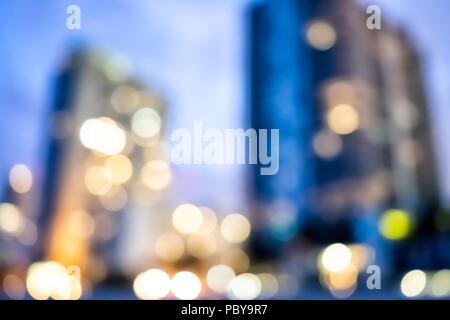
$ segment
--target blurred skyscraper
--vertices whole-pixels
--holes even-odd
[[[166,163],[164,143],[160,141],[161,119],[165,106],[160,96],[131,79],[126,67],[126,60],[115,55],[105,55],[100,53],[80,51],[70,56],[56,81],[54,101],[49,123],[49,149],[43,189],[40,229],[46,231],[42,233],[37,259],[50,259],[66,265],[74,264],[80,266],[89,278],[96,280],[106,275],[107,270],[111,274],[134,273],[146,266],[152,257],[148,245],[164,226],[165,219],[156,214],[162,204],[163,189],[169,184],[170,170]],[[153,181],[151,186],[145,185],[149,178]]]
[[[428,110],[423,84],[419,55],[403,33],[394,29],[384,19],[380,30],[370,30],[365,26],[368,16],[363,8],[354,1],[326,0],[302,1],[294,0],[264,1],[252,11],[251,26],[251,69],[250,74],[252,125],[258,128],[280,128],[280,170],[278,176],[268,177],[254,175],[253,196],[256,203],[254,215],[260,229],[260,236],[256,236],[252,245],[256,253],[282,254],[286,250],[295,251],[335,242],[368,244],[376,250],[376,262],[386,267],[387,273],[395,262],[396,244],[420,230],[423,221],[435,215],[439,202],[435,163]],[[398,228],[405,229],[404,234],[389,234],[398,232]],[[288,206],[280,204],[280,199],[287,199]],[[406,221],[394,220],[397,214]],[[286,246],[280,246],[281,239],[286,240]],[[295,212],[295,218],[290,217],[288,212]],[[267,238],[271,234],[279,237]]]

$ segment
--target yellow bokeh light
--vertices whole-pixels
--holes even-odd
[[[397,240],[402,239],[406,237],[410,234],[412,227],[412,222],[409,213],[402,210],[392,209],[385,212],[381,218],[379,225],[379,230],[382,235],[387,238],[393,240]]]
[[[346,104],[341,104],[334,107],[330,109],[327,116],[328,124],[329,128],[336,133],[342,135],[349,134],[358,129],[359,125],[359,115],[356,109],[352,105]]]
[[[165,261],[173,262],[181,258],[184,252],[184,243],[182,238],[178,234],[172,233],[166,233],[160,236],[159,236],[156,242],[155,247],[155,252],[159,258]]]
[[[12,167],[9,174],[9,178],[10,184],[13,190],[18,193],[25,193],[29,191],[31,187],[33,182],[33,178],[31,170],[27,166],[23,164],[17,164]]]
[[[81,142],[86,148],[97,151],[103,154],[109,155],[118,154],[124,149],[126,142],[126,136],[123,130],[116,125],[114,121],[108,118],[102,118],[96,119],[92,118],[85,121],[80,128],[80,138]]]
[[[150,269],[145,272],[138,275],[135,279],[133,283],[133,288],[136,295],[139,299],[146,300],[152,300],[164,298],[169,292],[171,287],[171,282],[170,278],[164,271],[157,269]]]
[[[225,293],[229,290],[229,286],[232,280],[235,276],[235,272],[229,266],[223,265],[215,265],[209,269],[206,279],[208,287],[213,291],[217,293]]]
[[[2,203],[0,206],[0,229],[4,231],[9,233],[13,233],[17,234],[21,231],[24,224],[24,220],[20,211],[16,206],[9,203]]]
[[[120,154],[121,155],[115,155],[108,158],[105,162],[104,168],[107,178],[114,184],[120,184],[124,183],[129,180],[131,176],[133,171],[133,167],[131,162],[129,158],[125,156]]]
[[[161,119],[158,113],[154,109],[148,108],[141,108],[133,114],[131,121],[131,126],[134,133],[138,136],[142,138],[149,138],[153,137],[159,133],[161,126]]]
[[[200,294],[201,288],[201,282],[198,277],[194,274],[186,271],[176,273],[172,279],[172,284],[171,289],[174,296],[180,299],[185,300],[191,300],[196,298]]]
[[[230,298],[234,299],[245,300],[252,300],[256,298],[261,292],[262,287],[259,279],[256,275],[249,273],[241,274],[233,279],[230,284]]]
[[[188,234],[194,233],[199,230],[202,224],[202,215],[200,210],[195,206],[191,204],[183,204],[176,208],[173,214],[172,219],[173,224],[176,230],[181,233]]]
[[[187,247],[189,254],[197,258],[204,258],[209,256],[213,254],[216,250],[217,245],[215,236],[209,235],[205,235],[193,234],[188,237],[187,242]]]
[[[149,188],[153,190],[160,190],[168,186],[170,182],[172,177],[171,172],[169,165],[165,162],[161,160],[153,160],[146,163],[143,167],[141,171],[141,180],[144,185]]]
[[[103,195],[109,192],[112,185],[103,167],[99,166],[93,166],[87,170],[85,177],[85,184],[87,189],[91,194],[96,195]]]
[[[229,215],[224,218],[221,224],[221,233],[224,238],[228,241],[234,243],[239,243],[245,241],[248,237],[250,233],[251,228],[250,223],[246,217],[240,214],[235,213]]]
[[[307,40],[310,45],[316,49],[321,50],[326,50],[331,48],[335,44],[336,40],[336,32],[332,25],[325,21],[318,20],[309,24],[306,34]]]
[[[331,272],[338,272],[343,270],[347,268],[351,262],[352,254],[350,250],[346,245],[340,243],[336,243],[327,247],[320,256],[320,261],[323,267],[327,270]]]
[[[413,270],[404,275],[401,281],[401,292],[407,297],[414,297],[420,294],[424,289],[426,285],[426,275],[423,271],[419,270]]]
[[[39,262],[31,265],[27,274],[26,287],[30,295],[37,300],[45,300],[51,297],[56,300],[75,300],[81,297],[82,292],[80,280],[74,275],[70,275],[66,269],[60,264],[56,262]]]

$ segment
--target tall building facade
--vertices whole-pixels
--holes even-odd
[[[250,77],[252,121],[254,127],[280,128],[280,172],[278,177],[260,177],[254,173],[253,200],[261,205],[254,212],[255,219],[263,222],[260,227],[268,235],[273,228],[277,234],[288,234],[284,242],[261,236],[255,242],[256,252],[272,252],[273,256],[296,252],[301,255],[315,247],[338,242],[367,244],[377,255],[370,261],[381,265],[388,275],[397,268],[396,253],[404,238],[414,238],[426,216],[432,217],[439,201],[429,117],[420,68],[419,56],[407,37],[383,20],[381,29],[369,30],[366,25],[367,15],[365,9],[354,1],[315,0],[308,1],[284,0],[262,2],[253,10],[251,29],[251,64]],[[396,223],[389,220],[397,214],[405,218],[405,234],[395,239],[386,231]],[[290,199],[291,206],[278,206],[279,199]],[[285,212],[296,212],[294,219]],[[287,146],[285,141],[293,141],[292,146]],[[299,263],[298,269],[308,269]],[[283,181],[283,173],[290,177]]]
[[[65,265],[79,265],[88,279],[101,281],[106,275],[115,276],[133,275],[149,264],[155,257],[147,245],[155,240],[167,219],[158,213],[163,210],[165,190],[169,183],[170,173],[165,146],[162,137],[165,103],[159,94],[144,87],[130,76],[125,62],[113,55],[87,51],[79,51],[70,56],[55,83],[55,96],[49,118],[49,141],[39,226],[42,232],[35,260],[53,260]]]

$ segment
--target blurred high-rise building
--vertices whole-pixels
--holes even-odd
[[[127,61],[120,56],[80,51],[69,57],[55,83],[55,95],[49,121],[49,145],[42,200],[42,207],[39,224],[42,238],[35,259],[53,260],[67,266],[72,264],[80,266],[87,277],[94,281],[103,279],[107,275],[132,275],[146,267],[153,257],[148,245],[159,233],[166,221],[159,213],[164,205],[164,190],[170,182],[170,169],[167,163],[165,145],[161,137],[165,104],[160,95],[144,87],[130,77]]]
[[[421,62],[416,50],[406,36],[383,20],[381,29],[369,30],[366,25],[368,15],[363,7],[355,1],[325,0],[300,1],[296,0],[265,1],[252,10],[251,21],[250,75],[252,126],[259,128],[280,128],[280,170],[278,176],[262,177],[255,170],[253,190],[254,215],[261,232],[255,236],[253,243],[254,251],[262,257],[281,255],[287,250],[301,252],[335,242],[367,244],[376,251],[376,261],[389,271],[395,260],[395,245],[414,233],[426,216],[433,215],[439,200],[428,109],[421,70]],[[280,205],[279,198],[288,200]],[[401,235],[397,227],[406,230]],[[295,219],[289,214],[295,211]]]

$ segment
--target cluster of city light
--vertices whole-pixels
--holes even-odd
[[[126,194],[123,188],[114,188],[115,186],[119,187],[127,182],[132,177],[133,171],[133,166],[131,160],[126,155],[120,154],[108,156],[102,165],[95,165],[88,168],[85,174],[85,184],[88,191],[90,193],[97,196],[102,196],[105,203],[109,198],[113,203],[116,199],[118,203],[112,204],[112,207],[122,207],[125,205],[121,202],[126,201]],[[115,193],[119,199],[113,198]],[[110,196],[106,196],[111,192]]]
[[[68,231],[78,239],[88,239],[95,235],[95,239],[101,241],[111,239],[117,232],[117,226],[113,216],[108,212],[117,212],[123,210],[129,202],[152,206],[160,199],[162,190],[168,187],[172,180],[172,172],[161,147],[160,134],[162,123],[160,112],[162,108],[162,101],[159,97],[144,90],[139,90],[131,85],[121,84],[114,89],[110,97],[110,104],[113,110],[118,114],[120,119],[128,118],[127,122],[118,122],[108,117],[91,118],[84,121],[79,130],[79,137],[82,145],[91,151],[84,164],[80,166],[84,173],[84,182],[86,190],[89,194],[96,196],[100,205],[108,211],[96,210],[92,212],[88,212],[82,209],[69,212],[65,223]],[[177,232],[166,232],[156,241],[154,250],[158,258],[166,262],[173,262],[179,259],[184,255],[186,250],[199,251],[200,241],[194,238],[186,242]],[[147,287],[149,283],[159,283],[164,288],[164,279],[159,272],[153,270],[140,275],[135,279],[135,290],[143,299],[152,298],[162,298],[166,293]],[[136,156],[137,152],[142,155],[141,160]]]
[[[128,85],[117,86],[111,96],[111,105],[117,113],[130,116],[129,126],[118,124],[114,120],[105,117],[86,120],[80,128],[80,139],[83,146],[91,150],[96,159],[87,163],[84,180],[87,192],[98,197],[100,205],[110,211],[120,211],[126,204],[128,199],[127,186],[135,173],[139,179],[141,184],[132,183],[133,195],[145,194],[147,198],[168,186],[172,180],[172,173],[168,164],[160,154],[155,156],[154,152],[161,153],[158,142],[161,129],[161,122],[159,102],[145,97],[143,93]],[[184,204],[177,207],[172,214],[173,231],[167,230],[156,238],[154,244],[154,254],[164,263],[174,263],[187,256],[206,261],[214,256],[218,258],[220,267],[209,273],[208,287],[213,292],[235,299],[254,299],[259,295],[269,297],[275,295],[278,289],[277,279],[269,273],[253,274],[248,272],[251,260],[239,246],[247,240],[251,231],[250,221],[242,214],[234,213],[224,216],[220,221],[214,211],[206,207],[198,207],[191,204]],[[136,276],[133,288],[140,299],[162,299],[170,293],[181,299],[194,299],[201,292],[201,283],[197,275],[183,270],[171,278],[162,270],[152,269]],[[89,213],[82,210],[75,210],[69,217],[69,230],[78,238],[87,238],[98,232],[97,223]],[[138,169],[129,157],[135,145],[145,147],[144,162]],[[219,285],[209,284],[220,269],[226,273],[221,290]],[[140,185],[148,189],[143,191]],[[216,256],[220,249],[221,255]]]
[[[188,256],[201,260],[203,264],[212,262],[213,256],[219,264],[214,265],[201,277],[189,271],[179,271],[170,277],[164,270],[150,269],[140,274],[134,279],[133,288],[139,299],[163,299],[170,294],[179,299],[196,299],[202,290],[202,281],[205,281],[205,290],[233,299],[254,299],[258,297],[272,298],[278,291],[279,285],[278,279],[269,272],[250,273],[250,258],[239,246],[247,240],[251,231],[250,221],[243,215],[236,213],[229,214],[220,219],[210,208],[184,204],[175,209],[172,216],[173,231],[166,231],[156,238],[153,251],[159,259],[166,263],[174,263]],[[116,87],[111,96],[111,105],[118,114],[130,116],[128,124],[119,123],[108,117],[91,118],[84,121],[79,129],[79,138],[82,146],[91,151],[80,168],[84,171],[82,177],[87,192],[97,198],[102,207],[109,211],[121,211],[126,205],[130,196],[150,197],[168,186],[173,179],[169,164],[165,160],[159,139],[161,129],[160,102],[149,98],[131,86],[121,85]],[[13,274],[5,278],[3,286],[10,297],[23,298],[25,290],[35,299],[78,299],[81,295],[81,282],[68,273],[64,266],[56,262],[39,262],[31,265],[25,281]],[[81,208],[67,212],[64,222],[67,229],[74,239],[87,240],[95,234],[96,239],[110,239],[112,215],[105,211],[92,213]],[[30,226],[27,220],[17,207],[11,204],[1,204],[0,209],[0,230],[17,235]],[[30,168],[20,164],[13,167],[10,173],[10,185],[18,193],[27,193],[33,185],[33,178]],[[143,147],[144,164],[139,168],[131,158],[136,146]],[[139,179],[139,184],[132,180],[135,176]],[[139,190],[141,185],[146,191]]]
[[[219,246],[226,252],[229,245],[243,243],[249,236],[251,227],[247,218],[240,214],[235,213],[225,216],[220,223],[214,211],[206,207],[200,207],[190,204],[183,204],[174,209],[172,216],[172,224],[177,233],[170,232],[164,233],[157,238],[155,245],[155,252],[160,259],[164,261],[173,262],[181,259],[186,252],[191,256],[200,259],[208,258],[217,252]],[[225,253],[222,258],[227,256]],[[240,260],[235,258],[234,261]]]
[[[321,87],[321,97],[325,110],[325,118],[326,126],[315,133],[312,142],[312,146],[315,153],[318,157],[327,160],[334,159],[342,152],[344,144],[342,136],[350,134],[359,129],[362,125],[362,121],[359,110],[360,97],[358,95],[357,85],[348,79],[342,79],[338,78],[327,82]],[[310,28],[323,28],[327,29],[332,27],[320,22],[310,24]]]
[[[360,99],[358,95],[357,85],[347,79],[335,79],[324,84],[321,90],[322,100],[326,109],[326,122],[329,127],[318,132],[314,138],[313,145],[315,151],[317,155],[325,159],[329,159],[334,157],[340,153],[342,148],[342,142],[339,136],[349,134],[357,130],[361,125],[360,114],[358,108]]]
[[[82,144],[87,148],[101,153],[107,155],[112,155],[120,153],[124,149],[126,142],[126,135],[123,129],[118,126],[115,121],[109,118],[104,117],[100,118],[92,118],[84,121],[80,129],[80,139]]]
[[[233,268],[223,264],[211,266],[205,277],[206,286],[212,293],[238,300],[248,300],[255,299],[259,297],[268,299],[273,297],[278,293],[279,287],[279,283],[276,277],[270,273],[261,273],[257,274],[249,273],[242,273],[237,275]],[[196,299],[200,294],[204,287],[200,279],[197,275],[189,271],[180,271],[174,274],[172,278],[164,271],[159,269],[151,269],[139,274],[138,274],[133,283],[133,288],[136,295],[139,299],[148,300],[153,300],[167,298],[171,295],[176,298],[184,300],[189,300]]]
[[[12,203],[4,202],[6,203],[0,203],[0,231],[15,236],[20,243],[29,246],[33,245],[37,238],[37,228],[34,222],[27,215],[23,213],[20,207]],[[33,184],[33,175],[29,167],[23,164],[16,164],[11,169],[9,173],[9,183],[12,190],[18,194],[24,194],[29,192]]]
[[[340,243],[336,243],[328,246],[318,255],[318,263],[321,283],[336,297],[341,298],[345,298],[351,295],[356,288],[358,273],[366,267],[373,258],[372,250],[368,246],[357,244],[351,245],[347,245]]]
[[[162,101],[157,97],[145,91],[140,91],[129,85],[119,85],[113,91],[110,100],[111,106],[120,116],[129,115],[128,123],[121,123],[109,117],[98,117],[86,119],[78,128],[78,137],[82,146],[90,151],[83,162],[75,164],[75,172],[80,172],[80,179],[84,184],[86,192],[97,198],[99,204],[108,211],[88,208],[82,206],[64,211],[64,215],[59,219],[58,230],[64,230],[58,241],[85,240],[92,238],[95,233],[95,239],[110,239],[116,231],[114,217],[109,212],[122,210],[130,199],[135,202],[137,195],[141,199],[154,198],[171,183],[172,177],[170,167],[162,155],[159,138],[162,124],[160,113]],[[62,264],[55,262],[37,262],[30,266],[25,280],[13,273],[6,275],[3,279],[3,292],[13,299],[22,299],[27,291],[34,299],[78,299],[81,295],[81,282],[68,273]],[[204,252],[208,253],[216,250],[215,239],[210,239],[212,231],[216,230],[216,216],[211,210],[204,213],[200,228],[195,233],[187,234],[189,238],[181,239],[179,234],[175,232],[166,234],[158,241],[156,250],[161,260],[174,261],[178,259],[187,251],[199,258],[204,256]],[[0,203],[0,232],[15,236],[24,245],[33,245],[37,238],[37,227],[27,214],[22,212],[20,206],[10,203]],[[30,191],[33,186],[34,178],[31,169],[23,164],[17,164],[9,171],[9,181],[11,189],[17,193],[24,194]],[[196,283],[196,275],[186,272],[175,275],[170,281],[170,289],[174,295],[182,299],[191,299],[198,295],[200,288],[192,296]],[[161,292],[149,290],[146,283],[153,283],[156,278],[164,289],[164,280],[159,273],[146,272],[135,282],[144,284],[143,298],[165,296]],[[143,165],[139,168],[140,161],[135,161],[136,146],[142,147]],[[95,271],[101,279],[107,271],[101,271],[101,261],[96,261]],[[57,132],[54,137],[66,137],[72,128],[65,133]],[[57,255],[53,259],[63,261]],[[60,132],[64,128],[54,128]],[[71,119],[64,119],[68,124]],[[89,262],[95,258],[91,256]]]
[[[82,289],[80,280],[76,274],[69,274],[68,270],[62,265],[56,262],[51,261],[49,262],[37,262],[32,264],[28,269],[26,281],[26,288],[29,294],[36,300],[46,300],[50,298],[57,300],[76,300],[80,298],[82,294]]]
[[[134,281],[133,286],[134,291],[138,298],[145,300],[151,300],[163,298],[170,293],[171,283],[170,277],[163,271],[158,269],[150,269],[143,273],[141,273],[136,277]]]
[[[133,285],[134,292],[139,299],[146,300],[152,300],[161,299],[167,296],[171,292],[177,298],[184,300],[191,300],[197,298],[201,291],[201,281],[194,273],[187,271],[182,271],[175,274],[171,279],[167,273],[159,269],[150,269],[138,275],[135,279]]]
[[[422,296],[429,296],[431,297],[442,298],[450,296],[450,270],[446,269],[432,272],[427,272],[417,269],[407,272],[402,278],[400,284],[400,290],[405,297],[412,298]]]
[[[219,264],[211,267],[208,272],[206,278],[208,288],[215,293],[221,295],[226,295],[229,299],[250,300],[258,298],[269,299],[275,296],[279,290],[279,282],[273,274],[265,272],[256,274],[245,272],[237,275],[234,269],[224,264]]]
[[[167,187],[173,179],[169,164],[161,159],[150,159],[144,163],[140,169],[134,167],[133,163],[127,155],[133,148],[135,144],[145,147],[149,150],[158,145],[158,138],[161,127],[161,120],[157,111],[149,107],[138,108],[140,99],[136,96],[138,92],[133,88],[126,86],[120,86],[114,91],[111,102],[115,110],[120,113],[127,113],[134,112],[130,122],[131,132],[126,131],[113,120],[105,117],[86,120],[80,128],[80,138],[82,145],[89,149],[103,161],[96,161],[86,169],[84,181],[87,191],[91,194],[99,197],[100,202],[107,210],[117,211],[123,208],[128,200],[126,191],[122,186],[132,179],[134,173],[138,172],[138,177],[143,185],[152,191],[159,191]]]
[[[220,220],[212,209],[205,207],[198,207],[192,204],[183,204],[175,208],[172,217],[172,224],[175,231],[167,231],[156,238],[154,252],[161,261],[168,263],[173,263],[181,259],[186,255],[199,259],[206,263],[214,260],[206,260],[216,256],[220,263],[210,267],[205,276],[199,276],[189,272],[181,271],[173,276],[170,285],[165,285],[164,295],[157,296],[153,294],[152,299],[166,297],[170,292],[179,299],[195,299],[201,291],[201,279],[204,279],[207,288],[214,294],[232,299],[254,299],[258,297],[271,298],[277,294],[279,286],[277,278],[269,272],[255,273],[248,272],[250,265],[249,256],[238,246],[248,239],[251,229],[250,223],[244,215],[236,213],[229,214]],[[146,282],[142,274],[136,278],[134,287],[137,297],[145,299],[151,296],[146,293],[145,286],[151,286],[150,281]],[[220,247],[220,256],[217,255]]]

